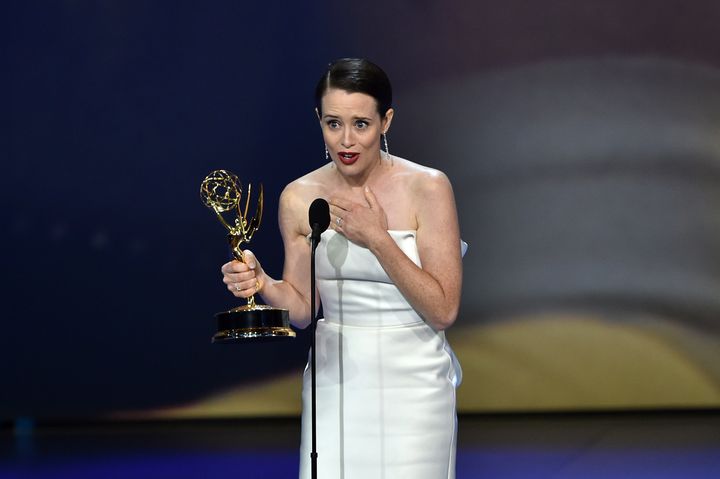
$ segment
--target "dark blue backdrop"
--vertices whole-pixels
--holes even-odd
[[[504,257],[485,258],[482,251],[494,251],[482,232],[472,237],[478,211],[472,199],[478,183],[465,167],[468,161],[488,160],[464,154],[465,141],[478,131],[439,101],[428,111],[422,91],[463,103],[463,90],[443,86],[470,84],[474,76],[490,70],[556,61],[631,56],[709,65],[709,75],[720,63],[717,29],[720,7],[714,0],[656,2],[652,0],[521,1],[370,1],[359,4],[330,2],[65,1],[17,2],[4,6],[2,155],[5,185],[0,191],[5,213],[2,242],[3,306],[0,346],[0,419],[19,416],[72,417],[181,403],[233,385],[304,366],[308,336],[284,346],[212,347],[213,313],[236,304],[220,280],[219,268],[228,258],[223,228],[199,200],[199,183],[209,171],[223,167],[235,172],[246,182],[265,183],[266,219],[252,246],[270,272],[280,275],[283,254],[276,222],[277,198],[284,184],[324,162],[322,142],[313,110],[313,86],[328,61],[341,56],[366,56],[386,68],[396,88],[396,117],[391,134],[391,151],[449,172],[457,188],[463,232],[477,255],[466,261],[466,285],[492,285],[503,271]],[[488,288],[466,294],[463,311],[476,312],[495,304]],[[450,149],[463,153],[447,156],[443,138],[431,144],[439,129],[460,134]],[[470,107],[467,118],[496,127],[495,119],[473,115]],[[504,165],[505,144],[498,144],[497,167]],[[514,94],[498,98],[503,107],[513,104]],[[508,123],[506,132],[513,142],[514,125]],[[522,282],[508,276],[510,288]],[[518,306],[512,294],[502,300]]]
[[[220,281],[219,267],[227,260],[225,230],[199,200],[200,181],[212,169],[227,168],[237,173],[246,182],[265,183],[266,217],[253,245],[269,270],[280,274],[282,249],[276,222],[277,198],[285,183],[324,161],[321,140],[314,117],[312,90],[328,59],[353,52],[349,42],[328,41],[328,21],[321,8],[291,1],[276,5],[241,2],[64,2],[15,3],[10,9],[6,71],[9,89],[9,139],[5,175],[9,182],[2,194],[7,214],[3,251],[7,284],[1,351],[3,378],[0,418],[19,415],[62,416],[153,406],[192,399],[205,392],[304,364],[306,338],[280,347],[212,347],[208,341],[214,330],[213,313],[235,304]]]

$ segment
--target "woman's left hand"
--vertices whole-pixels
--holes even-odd
[[[372,242],[383,235],[387,235],[388,224],[386,215],[370,188],[366,186],[364,190],[365,204],[358,203],[353,200],[337,196],[330,198],[331,226],[337,231],[353,242],[364,247],[369,247]]]

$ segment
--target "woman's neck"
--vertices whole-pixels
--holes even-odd
[[[372,184],[382,173],[386,156],[383,152],[379,152],[378,158],[365,170],[357,175],[351,176],[344,175],[336,168],[337,173],[341,183],[351,188],[365,187]]]

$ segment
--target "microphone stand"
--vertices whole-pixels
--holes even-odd
[[[321,198],[317,198],[311,203],[308,213],[308,217],[311,229],[311,260],[310,297],[312,340],[311,347],[311,436],[312,441],[311,456],[311,479],[317,479],[317,430],[316,419],[317,415],[316,404],[316,334],[317,323],[316,302],[316,280],[315,267],[316,249],[320,240],[321,233],[328,228],[330,221],[329,205],[327,201]]]
[[[317,459],[318,455],[317,450],[316,413],[316,326],[317,322],[316,305],[316,300],[315,255],[319,237],[319,225],[313,224],[313,231],[311,235],[311,293],[310,297],[311,307],[311,352],[311,434],[312,438],[311,459],[311,479],[317,479]]]

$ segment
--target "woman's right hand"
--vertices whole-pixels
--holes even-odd
[[[223,265],[221,269],[223,276],[223,281],[226,285],[228,289],[235,297],[242,298],[246,298],[260,292],[264,284],[264,272],[253,253],[249,250],[245,250],[243,253],[246,263],[237,260],[233,260]]]

